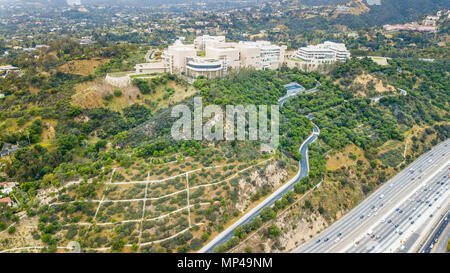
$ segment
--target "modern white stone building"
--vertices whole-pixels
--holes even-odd
[[[197,37],[194,41],[194,46],[196,50],[201,51],[205,50],[208,46],[215,46],[219,44],[222,44],[226,42],[225,36],[214,36],[204,35]]]
[[[275,69],[279,68],[283,65],[286,47],[275,45],[267,41],[229,43],[225,41],[225,36],[212,36],[204,35],[195,39],[194,44],[188,45],[184,44],[179,40],[165,50],[161,56],[162,60],[149,63],[141,64],[136,65],[135,69],[137,74],[164,72],[183,75],[193,79],[199,76],[204,76],[210,78],[224,75],[231,69],[237,70],[243,67],[250,67],[258,70],[267,69]]]
[[[321,65],[330,64],[338,61],[340,62],[344,62],[351,57],[350,53],[346,48],[345,44],[327,41],[322,44],[314,45],[308,45],[308,46],[299,48],[292,56],[290,60],[287,62],[289,67],[297,67],[303,70],[310,71],[315,70]]]
[[[267,41],[257,41],[255,42],[239,42],[236,47],[240,50],[241,54],[241,63],[243,67],[252,67],[259,70],[272,69],[276,69],[281,67],[284,62],[285,51],[287,47],[275,45]]]
[[[136,73],[140,74],[144,74],[163,73],[168,72],[169,69],[166,63],[161,61],[156,61],[158,62],[154,62],[138,64],[135,66],[136,72]]]
[[[186,57],[193,57],[197,56],[197,52],[195,49],[194,45],[184,45],[181,41],[177,40],[173,46],[169,46],[167,50],[163,52],[162,57],[163,60],[166,64],[168,68],[168,72],[172,74],[173,73],[178,74],[176,73],[181,73],[185,71],[186,63]]]
[[[205,76],[203,77],[211,78],[223,76],[226,72],[226,67],[223,61],[219,59],[210,58],[194,57],[187,57],[186,60],[185,75],[190,79],[194,79],[200,76]]]
[[[218,45],[211,46],[206,48],[205,53],[205,57],[220,60],[222,60],[227,69],[230,68],[235,69],[239,69],[241,66],[241,53],[238,48],[233,47],[228,44],[216,44]]]

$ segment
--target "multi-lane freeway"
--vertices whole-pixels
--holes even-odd
[[[436,228],[430,235],[427,241],[426,241],[421,249],[420,253],[428,253],[436,251],[438,252],[443,250],[438,248],[440,248],[440,242],[444,251],[447,247],[448,239],[450,238],[448,233],[449,229],[448,225],[450,220],[450,211],[448,211],[438,224]],[[442,244],[441,242],[443,239]]]
[[[445,213],[449,209],[450,193],[449,187],[450,181],[448,177],[450,173],[450,140],[448,139],[424,154],[374,192],[360,204],[317,236],[295,250],[295,252],[402,252],[413,251],[417,248],[417,244],[430,232],[431,225],[436,218]]]

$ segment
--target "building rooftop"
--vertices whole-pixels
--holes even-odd
[[[341,43],[337,43],[328,41],[323,42],[325,43],[314,45],[310,45],[301,48],[302,50],[311,51],[319,51],[323,50],[334,49],[343,51],[347,50],[345,44]]]
[[[11,70],[19,70],[19,68],[11,65],[2,65],[4,66],[0,66],[0,71]]]
[[[8,197],[0,199],[0,203],[7,203],[7,204],[11,203],[11,201],[10,197]]]
[[[304,91],[306,89],[303,86],[295,82],[294,82],[284,85],[284,86],[287,90],[287,95],[288,95]]]
[[[279,46],[271,43],[272,42],[266,41],[241,41],[240,40],[239,45],[243,46],[261,48],[268,49],[272,49],[279,48]]]
[[[161,67],[165,67],[165,63],[161,61],[156,62],[144,63],[136,64],[136,68],[152,68]]]
[[[180,40],[177,40],[174,44],[168,47],[170,50],[179,51],[191,50],[195,50],[194,45],[187,45],[183,44]]]

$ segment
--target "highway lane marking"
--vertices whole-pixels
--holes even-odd
[[[398,201],[401,197],[402,199],[398,202],[395,202],[394,206],[401,207],[401,205],[406,203],[406,208],[408,205],[408,200],[411,199],[411,196],[414,195],[417,190],[407,194],[406,196],[402,198],[402,196],[403,194],[404,196],[404,192],[407,192],[410,188],[416,186],[413,184],[408,187],[408,189],[396,196],[394,200],[392,201]],[[393,222],[398,221],[399,221],[398,225],[400,225],[396,228],[404,227],[403,223],[404,224],[406,224],[406,220],[409,216],[402,214],[398,220],[395,216]],[[371,222],[368,222],[363,225],[364,227],[370,224],[372,225],[370,226],[375,228],[380,224],[376,221],[372,220]],[[359,229],[361,229],[361,224],[356,230],[349,234],[350,236],[354,233]],[[390,235],[388,240],[393,237],[395,236],[395,234],[391,236]],[[424,206],[424,210],[428,209],[426,208],[428,207]],[[333,248],[339,247],[338,245]],[[436,177],[436,175],[435,175],[431,177]],[[400,206],[397,204],[401,204]],[[395,215],[394,211],[393,215]],[[393,214],[391,213],[389,216]],[[431,179],[430,177],[428,180]]]
[[[409,198],[403,201],[399,207],[405,207],[405,209],[409,207],[417,207],[417,210],[411,210],[409,214],[401,214],[400,218],[394,217],[390,217],[393,221],[399,224],[398,230],[404,229],[404,233],[407,237],[407,232],[411,230],[415,226],[419,223],[417,221],[413,227],[408,225],[409,221],[408,218],[415,217],[419,210],[423,213],[430,210],[433,211],[434,207],[435,206],[429,207],[427,203],[422,203],[418,206],[411,202],[407,202],[412,198]],[[386,242],[390,242],[390,245],[397,242],[397,233],[390,233],[383,237],[380,241],[381,245],[378,247],[384,247],[384,249],[390,246],[386,246]],[[435,192],[440,189],[441,185],[434,185],[432,190],[426,192],[426,196],[422,197],[423,199],[433,198]],[[384,233],[388,230],[392,228],[392,226],[388,226],[386,227],[381,227],[381,231],[377,230]],[[416,193],[423,192],[420,187],[410,195],[416,195]],[[419,221],[426,219],[424,214]],[[379,222],[374,228],[375,229],[380,226]],[[395,211],[388,216],[396,215]],[[435,175],[433,178],[437,177]],[[416,197],[412,197],[413,199]]]
[[[399,226],[398,228],[402,227],[405,222],[406,218],[410,218],[417,215],[418,213],[421,214],[425,212],[429,207],[427,203],[414,204],[414,200],[408,203],[409,199],[415,199],[416,197],[412,196],[414,197],[410,198],[401,204],[399,207],[403,207],[404,205],[404,210],[406,210],[409,206],[409,208],[416,207],[416,210],[410,210],[409,213],[402,214],[399,220]],[[418,197],[423,199],[427,199],[433,196],[434,191],[439,189],[439,186],[434,186],[434,187],[432,191],[427,191],[425,196],[418,196]],[[420,186],[415,192],[413,195],[415,195],[423,192]],[[396,215],[395,211],[390,214],[391,215]],[[390,217],[393,219],[398,219],[395,217]],[[385,229],[381,230],[385,232]],[[389,236],[385,236],[386,239]],[[421,219],[423,218],[422,216]]]
[[[422,217],[426,220],[422,223],[421,227],[422,229],[422,233],[420,234],[418,239],[420,239],[424,237],[424,235],[426,239],[428,233],[429,235],[430,233],[430,231],[428,230],[432,229],[430,237],[434,231],[433,228],[434,224],[431,225],[429,224],[433,222],[428,222],[426,221],[427,217],[426,218],[424,214]],[[427,210],[430,210],[430,213],[436,215],[442,215],[442,213],[438,212],[444,210],[442,209],[434,208],[434,206],[427,208]],[[441,218],[437,218],[433,223],[440,222]],[[448,209],[448,207],[444,206],[446,213],[445,211],[444,215],[447,213]],[[448,197],[442,201],[447,201],[450,197]],[[426,227],[431,226],[428,228]],[[442,220],[444,218],[443,216]],[[423,240],[424,239],[420,240],[423,241]],[[415,249],[418,247],[414,248]]]
[[[447,221],[447,226],[443,228],[443,230],[440,235],[439,238],[438,242],[436,242],[436,243],[431,251],[434,254],[437,249],[437,245],[438,247],[440,243],[442,239],[443,238],[446,236],[443,236],[444,233],[447,228],[448,224],[448,223]],[[447,218],[448,216],[448,209],[445,217],[444,215],[444,220],[446,216]],[[442,224],[441,222],[440,224]],[[447,237],[446,239],[448,239]]]
[[[400,218],[397,222],[399,224],[398,228],[400,231],[404,229],[403,233],[407,236],[404,240],[405,242],[409,239],[411,235],[408,236],[407,232],[411,230],[411,234],[414,233],[414,229],[419,223],[419,221],[423,222],[424,219],[427,220],[426,213],[429,210],[434,208],[432,207],[430,208],[427,203],[421,203],[420,210],[418,209],[407,214]],[[382,244],[378,247],[381,248],[381,252],[382,252],[393,245],[395,245],[398,240],[404,238],[398,238],[399,234],[395,233],[388,233],[384,238]],[[412,226],[408,225],[411,222],[407,219],[410,217],[414,217],[415,219],[418,217],[415,217],[418,212],[423,215],[415,221],[415,225]],[[423,198],[428,198],[433,196],[433,192],[427,192],[427,196]],[[397,249],[396,246],[392,248]],[[435,187],[436,190],[439,187]],[[410,203],[409,206],[413,206]]]
[[[424,237],[423,235],[420,241],[416,244],[414,248],[414,252],[416,252],[422,250],[422,248],[426,246],[426,239],[430,236],[426,236],[429,233],[426,233]],[[429,224],[423,227],[424,230],[426,230],[426,229]],[[425,245],[421,246],[423,241],[425,240]],[[429,228],[433,228],[434,225],[433,225]],[[447,212],[449,208],[448,207],[447,205]],[[435,222],[440,220],[438,219],[439,220],[435,220]],[[431,233],[430,237],[432,235]]]
[[[393,189],[387,186],[390,183],[387,183],[380,188],[365,200],[365,205],[360,206],[361,204],[354,208],[355,211],[364,211],[371,206],[371,202],[378,200],[377,197],[379,194],[387,191],[390,192],[385,195],[391,194],[396,188],[402,188],[404,183],[412,185],[410,183],[409,177],[404,175],[408,175],[409,170],[407,169],[410,167],[418,168],[423,167],[426,162],[430,152],[425,154],[420,157],[414,162],[409,166],[403,170],[397,175],[390,179],[390,181],[397,179],[400,181],[395,182],[395,188]],[[342,219],[340,219],[345,221],[342,227],[338,225],[333,224],[330,228],[329,234],[336,231],[332,231],[338,228],[342,229],[353,225],[353,223]],[[325,247],[324,245],[318,246],[312,245],[305,250],[318,249]],[[358,220],[359,218],[356,214],[348,216],[349,220],[352,218],[358,217],[358,218],[354,220]],[[387,200],[386,204],[393,201],[391,200]],[[321,236],[326,236],[326,234],[321,234]],[[393,196],[388,198],[393,198],[396,196]],[[435,148],[441,148],[440,146]],[[388,197],[386,195],[386,200]],[[354,228],[351,229],[354,230]]]
[[[398,173],[387,182],[383,185],[375,192],[365,199],[362,203],[355,207],[352,211],[363,211],[369,207],[371,201],[376,200],[376,196],[381,193],[388,192],[394,190],[387,186],[394,183],[389,181],[399,180],[395,182],[395,188],[402,186],[407,182],[409,182],[407,177],[403,178],[408,172],[410,167],[416,168],[416,169],[424,166],[429,158],[430,157],[437,158],[437,160],[435,159],[432,165],[433,166],[442,161],[441,152],[445,155],[447,154],[448,146],[450,140],[447,140],[437,145],[431,150],[426,152],[420,156],[413,162],[408,166]],[[340,224],[346,222],[352,218],[353,218],[357,215],[352,215],[351,213],[347,213],[344,217],[339,220],[329,227],[318,236],[315,236],[315,238],[330,235],[338,228],[342,228],[340,225],[344,227],[351,225],[351,224]],[[314,244],[314,239],[311,239],[310,241],[302,246],[298,247],[294,252],[306,252],[317,249],[320,249],[327,245],[322,244],[318,245]],[[384,203],[392,203],[392,200],[388,200]],[[426,168],[429,169],[430,165]]]
[[[345,236],[337,245],[333,246],[332,246],[326,251],[325,252],[327,253],[334,249],[339,247],[339,245],[343,245],[343,243],[347,241],[349,236],[354,234],[355,232],[360,231],[362,227],[365,227],[369,225],[373,225],[374,223],[372,219],[371,221],[362,223],[357,226],[352,232],[346,235]],[[397,195],[403,193],[404,194],[412,187],[416,187],[418,186],[414,184],[416,183],[412,183],[402,193],[399,193],[395,196],[394,197],[395,205],[399,203],[397,200],[403,196],[401,196]],[[440,172],[441,172],[442,167],[437,170],[424,181],[428,181],[433,178]],[[446,168],[450,162],[450,160],[447,160],[445,164],[443,164]],[[387,206],[382,208],[383,212],[387,210]],[[407,197],[402,199],[404,200],[409,198],[410,194],[408,195],[407,193]],[[381,214],[379,213],[377,218],[380,218]],[[373,219],[375,218],[370,218]]]
[[[402,188],[403,184],[411,181],[408,179],[402,178],[397,182],[395,184],[395,188],[393,189],[387,187],[387,184],[383,185],[381,189],[380,187],[377,192],[373,193],[362,203],[352,210],[355,215],[351,215],[347,214],[348,215],[344,216],[350,219],[344,219],[344,218],[340,220],[342,226],[339,226],[337,222],[330,227],[328,229],[329,236],[337,229],[342,230],[342,232],[346,232],[353,223],[348,221],[352,218],[357,218],[353,220],[357,221],[360,219],[358,215],[365,212],[372,204],[373,201],[378,201],[377,197],[379,194],[388,190],[391,192],[397,188]],[[326,245],[321,245],[317,246],[312,244],[309,248],[305,249],[309,251],[316,248],[318,252],[322,248],[326,247]],[[321,234],[320,237],[326,237],[327,234]],[[391,202],[391,200],[387,200],[385,203]],[[389,197],[389,198],[393,198],[395,196]],[[352,227],[351,230],[355,230]],[[327,231],[323,232],[326,233]],[[388,195],[388,193],[385,194]]]
[[[435,152],[439,153],[442,149],[446,150],[445,141],[435,147],[433,150],[429,151],[422,155],[406,168],[389,180],[391,181],[396,179],[400,179],[396,184],[396,188],[400,186],[409,180],[401,177],[408,173],[408,168],[412,167],[416,168],[423,167],[424,163],[426,163],[428,157]],[[378,194],[386,191],[386,189],[392,190],[387,187],[387,183],[380,188],[372,195],[368,197],[365,201],[374,201],[371,199],[377,199],[371,197],[378,195]],[[314,245],[310,243],[302,247],[304,251],[308,251],[312,249],[322,248],[324,245],[318,246]],[[359,211],[365,210],[370,206],[369,202],[364,202],[368,204],[366,205],[360,206],[361,204],[354,208],[354,210]],[[330,235],[333,229],[339,228],[339,221],[328,228]],[[350,218],[355,217],[352,215],[348,216],[348,214],[341,220],[347,219],[345,217]],[[343,224],[343,228],[347,227],[352,224]],[[326,236],[327,234],[322,234],[319,236]],[[442,161],[439,157],[437,161]],[[299,247],[296,251],[300,251]],[[434,165],[438,162],[434,162],[433,166]],[[328,231],[323,231],[325,233]]]
[[[372,225],[369,227],[371,227],[378,223],[379,219],[383,218],[385,217],[379,217],[382,215],[379,212],[380,216],[379,215],[376,219],[375,221],[372,217],[369,221],[370,222],[365,222],[361,223],[348,234],[345,237],[345,239],[343,239],[341,245],[345,241],[346,243],[349,238],[348,237],[352,235],[363,227],[365,227],[368,225]],[[391,206],[385,206],[379,210],[383,212],[387,212],[391,210],[392,208],[396,206],[396,204],[391,204]],[[325,251],[328,252],[335,248],[339,248],[339,243],[338,245],[332,246],[331,245],[330,250]],[[403,196],[397,195],[392,198],[395,198],[394,201]],[[415,186],[414,184],[409,184],[408,189]],[[344,246],[340,248],[342,249],[348,249],[347,245]],[[356,236],[354,237],[358,237],[360,236]],[[391,203],[393,203],[392,200]],[[385,215],[384,213],[383,216]]]

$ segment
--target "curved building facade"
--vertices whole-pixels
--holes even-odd
[[[202,76],[209,78],[215,78],[213,77],[223,76],[225,68],[223,61],[215,59],[201,58],[198,57],[194,58],[190,58],[188,57],[186,61],[186,76],[193,79]]]

